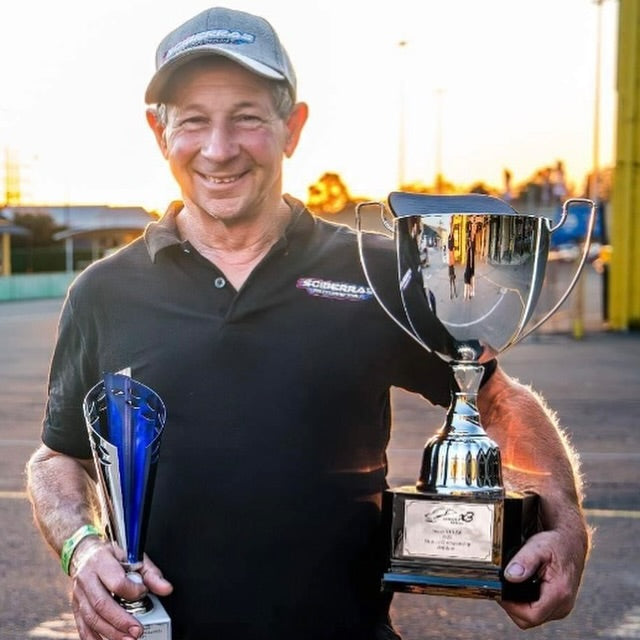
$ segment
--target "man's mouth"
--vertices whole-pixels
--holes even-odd
[[[217,176],[201,173],[198,174],[207,182],[211,184],[218,184],[223,185],[232,184],[236,182],[242,178],[247,172],[242,173],[230,176]]]

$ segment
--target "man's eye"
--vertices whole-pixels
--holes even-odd
[[[240,124],[244,124],[255,125],[259,124],[263,121],[262,118],[254,114],[241,114],[236,117],[236,122]]]
[[[193,127],[201,125],[205,123],[205,118],[201,116],[193,116],[186,118],[182,119],[179,123],[180,126]]]

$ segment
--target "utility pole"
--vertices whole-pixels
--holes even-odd
[[[640,3],[636,0],[619,0],[617,79],[618,103],[616,145],[616,159],[612,207],[612,248],[610,274],[609,320],[611,328],[615,330],[640,329],[640,228],[640,159]]]
[[[20,165],[17,152],[5,147],[5,205],[10,206],[19,204],[21,200],[20,175]]]

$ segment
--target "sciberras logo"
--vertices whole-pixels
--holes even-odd
[[[344,282],[338,282],[311,277],[303,277],[298,279],[296,284],[297,288],[305,290],[309,295],[326,298],[354,301],[361,301],[370,299],[373,295],[372,290],[368,287],[363,285]]]

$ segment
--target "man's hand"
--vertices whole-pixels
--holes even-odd
[[[490,434],[497,442],[501,450],[506,488],[518,491],[534,490],[540,497],[540,518],[543,531],[531,537],[510,562],[505,571],[505,577],[512,582],[520,582],[537,574],[541,582],[541,594],[538,601],[531,603],[502,602],[502,607],[518,626],[524,629],[567,616],[575,603],[590,544],[590,533],[582,509],[582,488],[578,459],[555,416],[538,393],[509,377],[499,367],[479,394],[479,409]]]
[[[540,598],[536,602],[528,603],[502,602],[501,606],[520,628],[527,629],[555,619],[560,619],[568,615],[573,608],[578,591],[587,551],[587,533],[552,530],[533,535],[513,558],[505,570],[505,577],[511,582],[521,582],[537,574],[541,582]]]
[[[164,579],[156,566],[145,556],[143,566],[139,572],[144,582],[140,584],[129,579],[117,558],[112,545],[94,538],[86,538],[77,548],[72,559],[71,575],[73,579],[72,598],[72,606],[77,627],[81,640],[132,640],[142,636],[143,630],[141,624],[114,599],[114,595],[129,601],[138,600],[149,591],[161,596],[170,594],[173,586]]]
[[[72,595],[72,607],[81,640],[130,640],[141,637],[143,631],[139,622],[119,605],[113,595],[134,602],[149,591],[161,596],[171,594],[172,588],[155,565],[145,556],[140,573],[144,584],[137,583],[127,578],[123,567],[116,554],[116,548],[93,535],[80,540],[73,553],[70,564],[70,574],[73,580]],[[42,445],[32,456],[28,464],[28,489],[35,519],[45,539],[58,557],[65,542],[72,533],[82,526],[99,520],[99,501],[96,491],[95,467],[92,459],[73,458]]]

